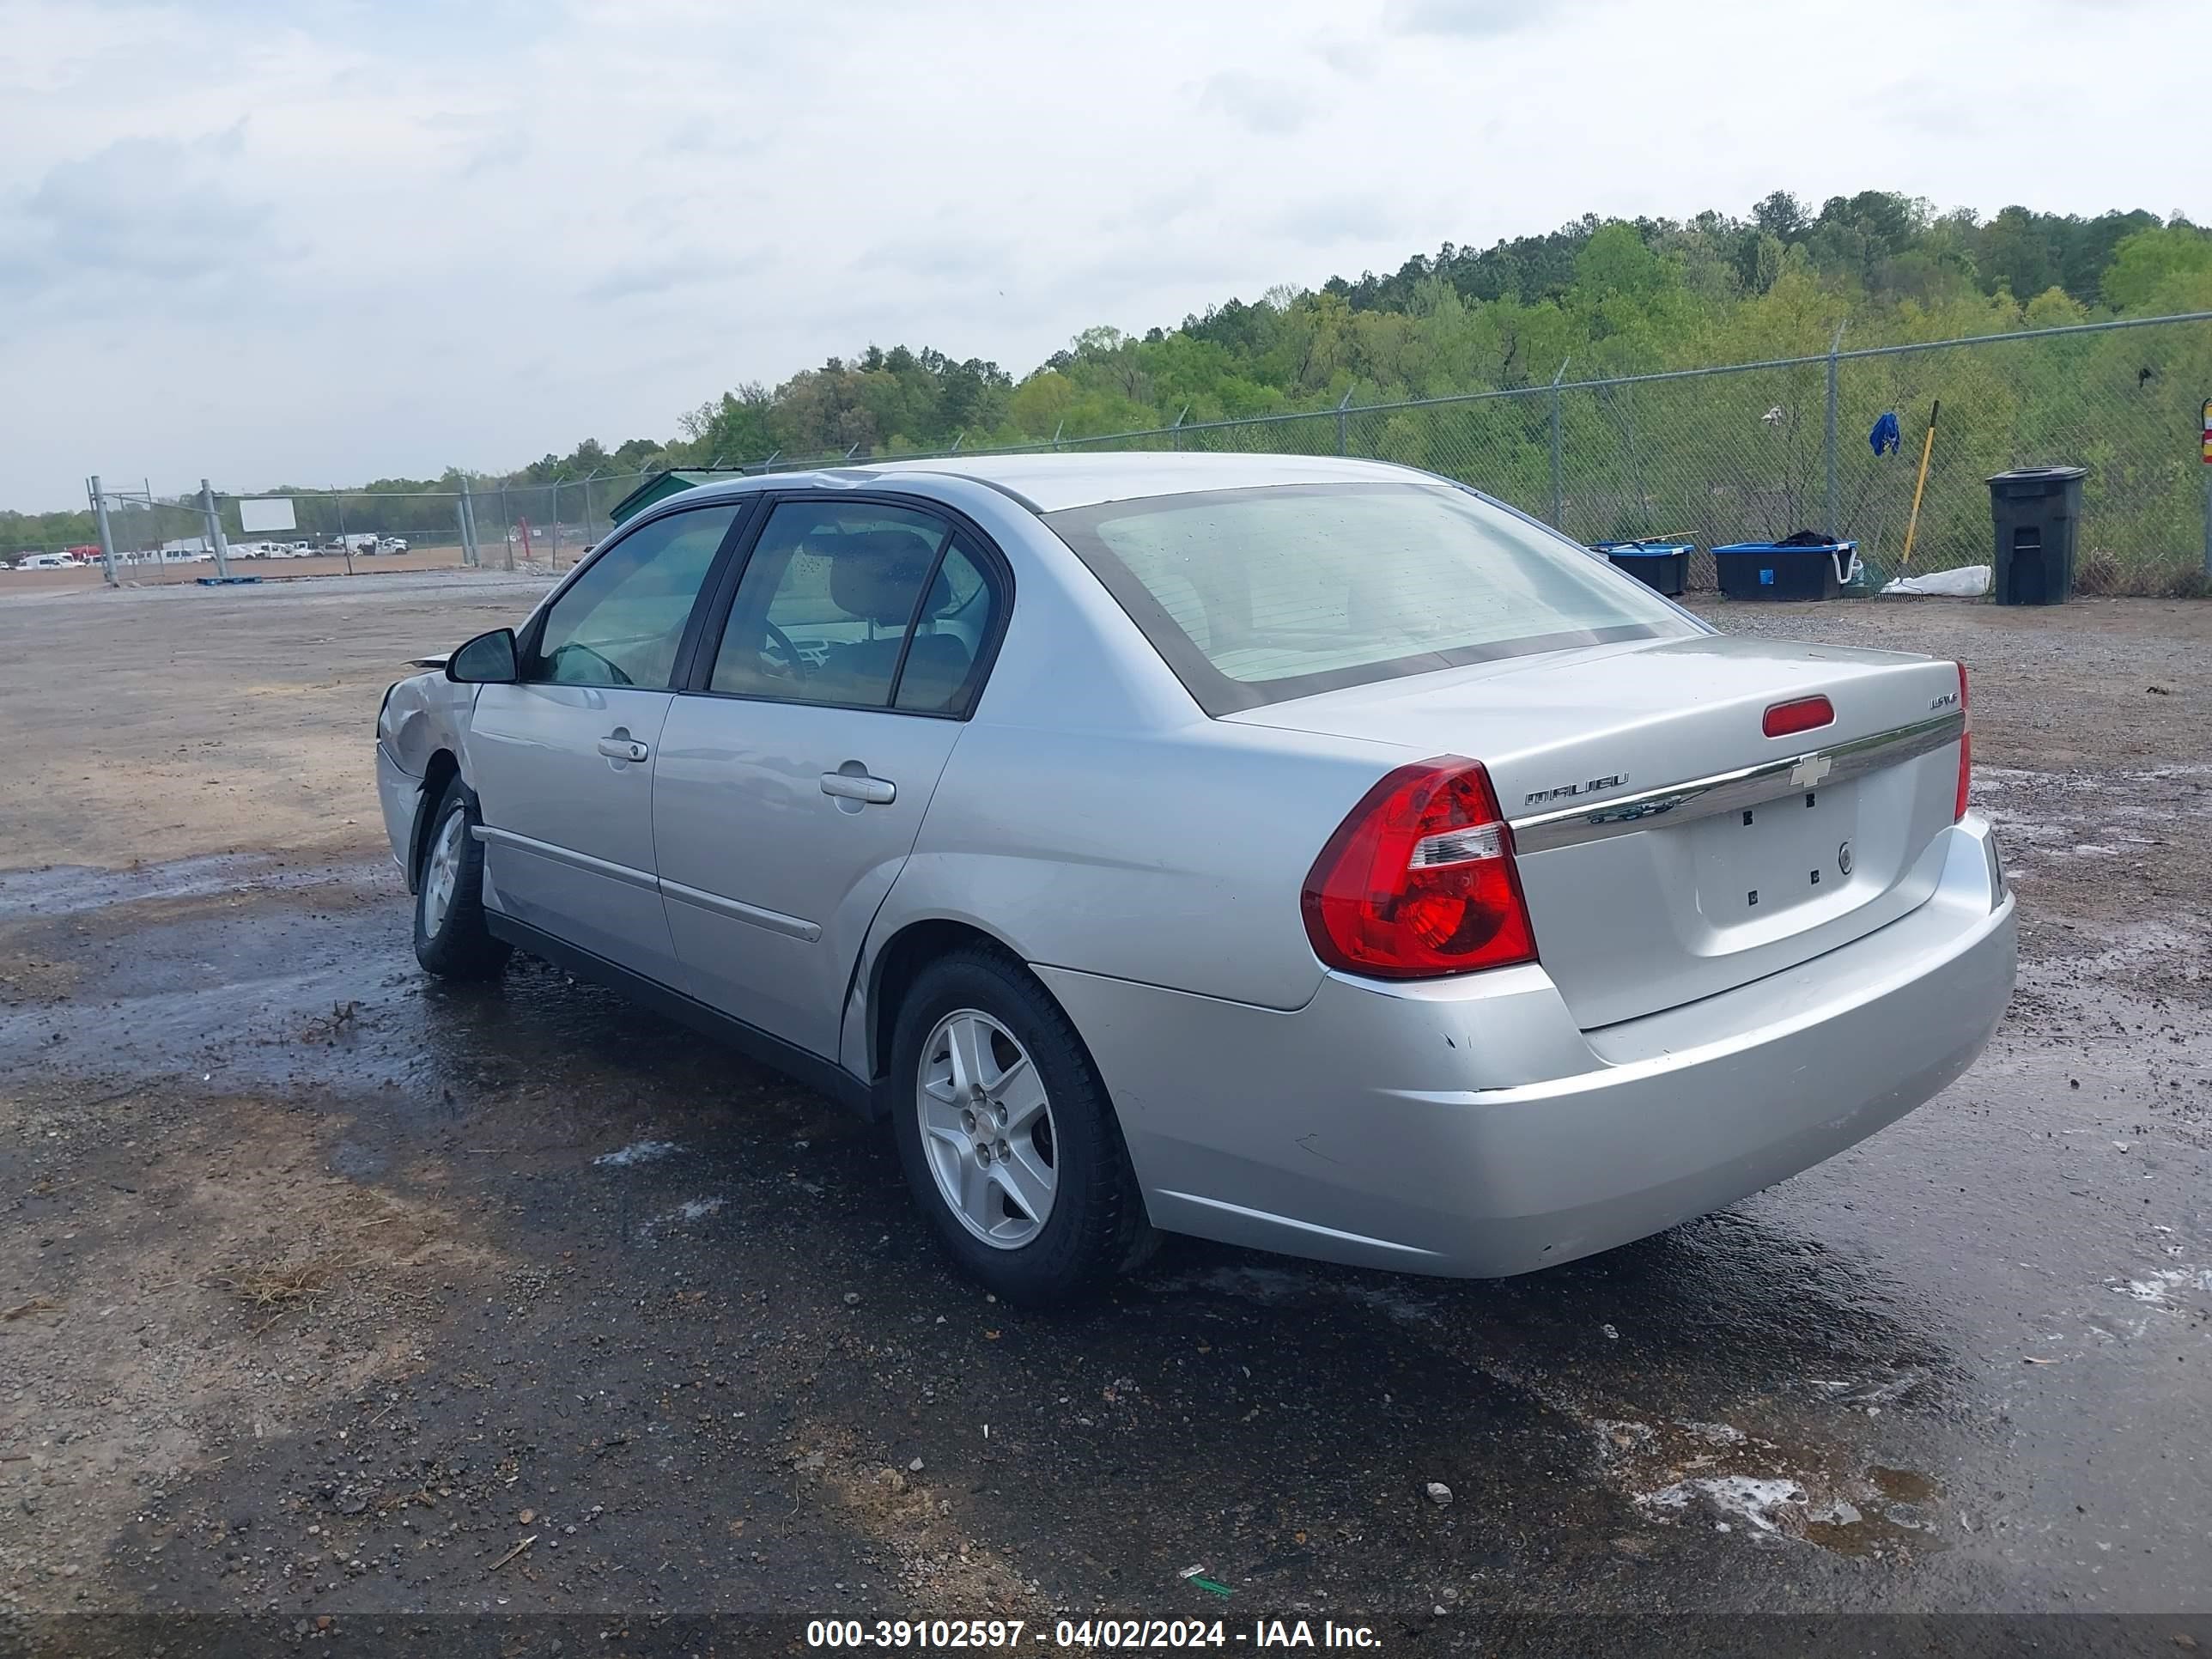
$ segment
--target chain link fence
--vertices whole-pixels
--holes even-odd
[[[1908,569],[1918,573],[1990,562],[1993,542],[1986,477],[2012,466],[2071,464],[2087,467],[2076,581],[2082,592],[2180,596],[2212,592],[2212,470],[2199,459],[2200,410],[2212,387],[2212,313],[2036,330],[1952,341],[1844,349],[1841,334],[1820,355],[1617,377],[1553,383],[1426,399],[1204,422],[984,449],[902,452],[898,459],[1103,449],[1333,454],[1400,461],[1470,483],[1587,542],[1662,536],[1696,543],[1691,586],[1713,586],[1712,545],[1782,538],[1803,529],[1857,541],[1873,586]],[[594,475],[538,483],[474,482],[452,491],[295,493],[294,541],[332,556],[394,568],[388,541],[406,541],[405,560],[561,571],[610,531],[613,507],[652,474]],[[113,536],[134,553],[202,532],[198,503],[109,491]],[[885,459],[849,451],[812,456],[773,455],[731,472],[787,472]],[[1898,442],[1878,449],[1870,438],[1885,415],[1896,416]],[[235,497],[220,497],[218,509],[235,526]]]
[[[2076,584],[2085,592],[2185,594],[2212,590],[2212,480],[2199,455],[2203,397],[2212,389],[2212,316],[2060,329],[1601,380],[1122,434],[1058,446],[1344,454],[1401,462],[1467,482],[1587,542],[1659,537],[1696,543],[1691,585],[1714,586],[1711,546],[1814,531],[1855,540],[1875,586],[1905,570],[1908,526],[1913,572],[1990,562],[1994,547],[1986,478],[2014,466],[2068,464],[2087,467]],[[1898,442],[1877,450],[1872,438],[1883,415],[1896,416]]]

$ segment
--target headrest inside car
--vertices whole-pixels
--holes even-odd
[[[899,530],[848,532],[819,549],[830,557],[830,585],[832,599],[849,615],[866,619],[878,627],[903,627],[912,615],[916,591],[927,572],[935,551],[934,545],[915,534]],[[940,574],[926,613],[933,616],[951,601],[950,589]]]

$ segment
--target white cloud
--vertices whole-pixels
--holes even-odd
[[[1264,136],[1280,136],[1297,132],[1311,123],[1318,110],[1314,95],[1298,86],[1241,71],[1226,71],[1212,76],[1205,84],[1200,100],[1201,108],[1223,113],[1250,132]]]
[[[744,379],[769,381],[874,340],[995,359],[1018,374],[1092,323],[1137,331],[1277,285],[1398,267],[1410,253],[1545,229],[1578,214],[1740,210],[1778,186],[1811,200],[1879,185],[1990,210],[2008,201],[2084,212],[2138,204],[2212,217],[2201,159],[2185,138],[2135,143],[2147,110],[2192,108],[2212,20],[2167,4],[2100,4],[2063,57],[1987,54],[2017,23],[1998,0],[1929,0],[1915,10],[1910,64],[1855,0],[1713,0],[1696,9],[1608,0],[1278,0],[916,7],[867,0],[822,8],[704,0],[9,0],[0,72],[0,505],[67,505],[87,472],[234,488],[510,465],[582,439],[673,433],[677,414]],[[2082,12],[2087,0],[2037,0],[2047,21]],[[2033,118],[1977,128],[1999,108],[2033,109]],[[1819,119],[1802,108],[1814,64]]]
[[[1559,9],[1540,4],[1537,0],[1391,0],[1385,12],[1385,26],[1397,33],[1456,35],[1479,39],[1508,34],[1534,26],[1544,20],[1545,12]]]

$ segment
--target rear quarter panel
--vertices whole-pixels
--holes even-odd
[[[1022,506],[987,488],[945,481],[944,494],[997,538],[1016,569],[1016,605],[990,681],[941,778],[912,853],[871,933],[877,946],[914,921],[939,918],[966,922],[1001,940],[1025,960],[1280,1008],[1299,1006],[1312,997],[1322,973],[1304,933],[1299,896],[1305,875],[1331,833],[1370,784],[1407,756],[1398,744],[1231,725],[1207,720],[1119,606],[1069,550]]]

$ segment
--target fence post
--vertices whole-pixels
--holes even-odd
[[[474,567],[480,560],[476,547],[468,482],[465,474],[459,480],[459,489],[455,499],[458,521],[461,538],[461,562],[464,568]]]
[[[557,477],[552,481],[550,505],[550,530],[549,558],[553,574],[558,574],[559,522],[558,492],[561,482]]]
[[[1348,455],[1348,410],[1355,388],[1348,388],[1337,408],[1336,416],[1338,446],[1337,453],[1341,457]]]
[[[509,511],[507,486],[501,484],[499,493],[501,517],[502,528],[503,566],[511,574],[514,568],[514,541],[512,521]]]
[[[1840,537],[1838,430],[1839,368],[1838,354],[1846,324],[1839,323],[1832,338],[1826,362],[1824,438],[1826,497],[1826,529],[1831,538]]]
[[[1552,383],[1550,420],[1551,424],[1550,468],[1551,507],[1550,522],[1554,529],[1563,529],[1562,415],[1560,387],[1571,361],[1570,357],[1564,360]]]
[[[214,553],[218,577],[228,577],[228,550],[214,496],[208,479],[202,478],[200,498],[207,539]]]
[[[100,475],[92,475],[88,483],[102,555],[106,584],[110,586],[118,586],[112,533]],[[2208,539],[2208,561],[2212,561],[2212,539]]]
[[[343,502],[344,497],[339,496],[333,500],[338,523],[341,549],[349,577],[354,574],[352,546],[346,532]]]

